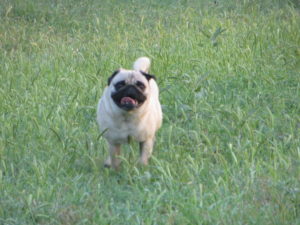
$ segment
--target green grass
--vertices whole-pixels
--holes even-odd
[[[115,1],[103,0],[50,0],[46,1],[30,0],[2,0],[0,7],[0,224],[229,224],[300,224],[300,6],[298,1],[244,0],[213,1],[205,0],[151,0],[147,1],[137,0]],[[129,68],[138,56],[149,56],[153,62],[151,72],[157,76],[160,88],[164,114],[164,124],[158,133],[153,157],[148,168],[139,168],[136,163],[138,155],[137,144],[125,146],[123,156],[122,171],[118,173],[103,168],[103,162],[107,155],[106,141],[100,137],[96,121],[96,106],[109,75],[119,67]]]

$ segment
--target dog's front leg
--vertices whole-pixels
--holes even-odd
[[[110,154],[110,155],[106,161],[105,162],[104,166],[107,167],[111,167],[115,169],[116,170],[118,170],[120,165],[120,161],[119,157],[121,153],[121,149],[120,144],[109,144]]]
[[[140,157],[139,162],[143,165],[147,165],[148,163],[148,161],[151,156],[153,148],[154,140],[153,138],[149,139],[145,140],[147,141],[141,142],[140,143]]]

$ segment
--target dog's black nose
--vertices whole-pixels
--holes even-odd
[[[126,93],[128,97],[130,97],[135,98],[138,93],[138,91],[135,86],[131,85],[127,87],[129,88],[126,89]]]

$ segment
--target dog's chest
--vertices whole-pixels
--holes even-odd
[[[136,121],[130,120],[127,118],[119,118],[119,119],[115,121],[115,125],[110,135],[112,135],[114,140],[118,142],[122,142],[123,143],[128,141],[128,139],[132,137],[134,139],[138,141],[142,141],[144,138],[144,134],[141,124],[142,126],[142,124]]]

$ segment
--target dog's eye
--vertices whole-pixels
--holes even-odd
[[[115,85],[115,89],[117,90],[121,88],[125,85],[125,81],[119,81],[121,82],[117,82]]]
[[[145,88],[145,86],[142,82],[138,81],[137,80],[136,84],[140,89],[144,90]]]

